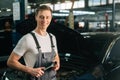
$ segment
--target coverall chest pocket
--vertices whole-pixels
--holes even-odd
[[[36,61],[34,67],[44,67],[48,66],[53,62],[55,55],[56,54],[51,52],[47,52],[45,53],[38,53],[36,57]]]
[[[55,55],[52,53],[42,53],[41,63],[43,63],[41,65],[45,67],[48,66],[53,62],[54,58]]]

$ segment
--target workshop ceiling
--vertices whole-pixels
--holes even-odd
[[[7,16],[9,15],[12,14],[12,10],[13,10],[13,3],[15,0],[0,0],[0,18],[1,16]],[[34,4],[35,2],[36,6],[37,6],[44,3],[52,3],[52,4],[57,3],[59,1],[59,2],[70,1],[70,0],[28,0],[28,2],[29,4]],[[7,9],[11,9],[11,11],[7,12]],[[19,2],[20,0],[18,0]],[[75,0],[78,1],[78,0]],[[17,0],[16,0],[17,1]]]
[[[108,10],[112,10],[112,4],[110,5],[104,5],[100,6],[102,5],[93,7],[82,8],[74,9],[79,11],[79,10],[83,11],[81,10],[86,11],[93,11],[104,15],[105,11]],[[2,14],[0,11],[0,16],[5,15],[7,15],[12,14],[12,10],[11,12],[5,12],[5,9],[12,9],[12,5],[15,0],[0,0],[0,10],[4,11]],[[48,3],[48,2],[53,3],[61,2],[68,1],[73,1],[71,0],[28,0],[28,3],[35,3],[39,5],[39,4]],[[120,12],[120,3],[116,3],[116,6],[115,7],[117,12]],[[77,1],[81,1],[79,0],[74,0]]]

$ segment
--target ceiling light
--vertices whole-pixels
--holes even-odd
[[[69,10],[59,10],[59,12],[68,13],[69,13]]]
[[[7,12],[8,10],[8,12],[12,10],[10,9],[6,9]]]
[[[110,13],[112,12],[112,10],[108,10],[105,12]]]
[[[81,15],[86,14],[90,14],[94,15],[95,13],[96,12],[86,11],[73,11],[73,14],[76,15]],[[68,10],[60,10],[59,12],[67,13],[71,12]]]
[[[69,14],[57,13],[52,13],[53,16],[68,16]]]
[[[32,6],[27,6],[28,9],[32,8],[30,7]]]

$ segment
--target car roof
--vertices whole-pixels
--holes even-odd
[[[80,33],[84,38],[83,43],[82,41],[83,48],[82,49],[87,51],[89,54],[90,55],[96,55],[97,56],[97,60],[98,58],[100,62],[101,62],[107,51],[108,49],[109,51],[109,46],[111,45],[113,41],[117,39],[119,36],[120,38],[120,33],[118,32],[83,32],[85,33]]]

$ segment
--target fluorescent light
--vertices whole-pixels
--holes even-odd
[[[11,11],[11,9],[6,9],[6,11]]]
[[[59,10],[59,12],[68,13],[69,13],[69,10]]]
[[[52,13],[53,16],[68,16],[69,14],[57,13]]]
[[[80,15],[89,14],[94,15],[95,13],[96,12],[86,11],[73,11],[73,14],[76,15]],[[68,15],[70,11],[68,10],[61,10],[58,12],[68,13]]]
[[[79,15],[84,14],[93,14],[94,16],[95,12],[85,11],[73,11],[74,14],[81,14]]]
[[[95,13],[96,12],[83,11],[73,11],[73,15],[86,15],[84,14],[94,15]],[[60,10],[61,13],[54,13],[51,15],[56,16],[68,16],[70,11],[68,10]]]
[[[31,6],[27,6],[27,8],[31,8]]]
[[[109,10],[105,12],[110,13],[113,12],[111,11],[113,10]]]

